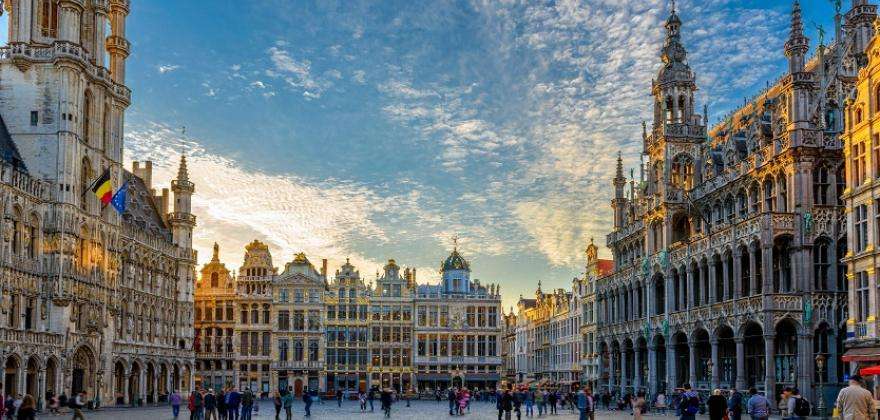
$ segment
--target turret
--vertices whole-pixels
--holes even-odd
[[[801,18],[801,10],[799,1],[795,0],[792,8],[791,23],[789,38],[784,45],[785,54],[789,62],[789,72],[793,74],[803,72],[804,70],[805,56],[809,47],[809,39],[803,35],[803,26]]]
[[[852,7],[846,14],[845,29],[852,35],[852,54],[857,58],[857,67],[864,67],[867,63],[866,49],[869,42],[873,37],[875,32],[873,23],[877,16],[877,6],[868,3],[867,0],[852,0]],[[835,18],[836,24],[836,33],[838,30],[839,14]],[[840,39],[840,35],[836,34],[836,39]]]
[[[693,122],[694,112],[693,92],[696,90],[695,77],[687,62],[687,52],[681,42],[681,21],[676,12],[673,5],[670,15],[665,24],[666,32],[666,38],[661,51],[661,57],[663,64],[656,79],[653,84],[653,93],[655,97],[655,109],[654,128],[660,127],[664,124],[687,124]]]
[[[183,248],[188,249],[192,249],[192,232],[196,222],[196,218],[191,211],[191,198],[194,192],[194,184],[189,181],[186,160],[185,156],[182,156],[179,167],[177,178],[172,181],[172,189],[174,196],[173,212],[168,215],[168,221],[172,229],[173,243]]]
[[[612,205],[614,212],[614,227],[617,229],[623,226],[625,212],[626,202],[624,195],[624,189],[626,184],[626,180],[623,174],[623,166],[621,154],[618,152],[616,172],[613,182],[615,193]]]

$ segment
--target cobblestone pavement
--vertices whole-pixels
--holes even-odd
[[[173,419],[170,406],[133,408],[118,409],[110,408],[97,411],[85,411],[86,418],[90,420],[169,420]],[[375,412],[361,413],[357,402],[344,402],[340,409],[334,401],[327,401],[323,404],[318,403],[312,406],[312,419],[342,419],[346,420],[363,419],[374,419],[378,420],[383,418],[378,400],[375,404]],[[410,407],[406,407],[405,401],[393,404],[392,419],[432,420],[453,419],[448,414],[448,409],[445,401],[440,403],[421,401],[413,401]],[[475,402],[471,407],[471,412],[454,419],[471,420],[497,420],[497,412],[492,403]],[[560,410],[558,415],[547,415],[540,417],[522,417],[522,419],[563,420],[574,420],[579,417],[569,410]],[[253,419],[274,420],[274,409],[269,401],[261,401],[259,413],[254,414]],[[607,420],[633,418],[629,413],[621,413],[601,411],[596,414],[596,419]],[[294,406],[293,419],[304,419],[303,404],[298,401]],[[68,412],[62,416],[40,415],[37,419],[69,419],[72,415]],[[188,420],[190,412],[183,406],[178,420]],[[646,416],[657,419],[677,419],[673,415],[666,416]],[[701,420],[707,417],[699,416]],[[281,419],[285,419],[282,412]],[[516,419],[515,414],[512,419]]]

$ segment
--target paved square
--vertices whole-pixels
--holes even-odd
[[[431,401],[413,401],[409,408],[404,401],[393,404],[391,419],[434,420],[453,419],[448,414],[448,407],[445,401],[438,403]],[[375,404],[375,412],[360,413],[357,401],[344,402],[341,408],[337,407],[336,400],[312,405],[312,419],[384,419],[378,400]],[[107,409],[85,413],[87,419],[92,420],[169,420],[173,419],[169,406],[132,409]],[[497,414],[494,403],[476,402],[471,407],[471,411],[463,416],[456,416],[455,419],[470,420],[497,420]],[[579,416],[568,410],[559,410],[559,414],[528,418],[523,415],[521,419],[564,420],[575,420]],[[274,420],[274,409],[270,401],[261,401],[259,412],[253,415],[254,419]],[[600,411],[596,416],[597,419],[631,419],[632,417],[628,412],[622,413]],[[303,403],[298,401],[294,406],[292,419],[304,419]],[[37,419],[67,419],[71,417],[69,412],[62,416],[40,415]],[[178,420],[188,420],[191,413],[183,406]],[[647,416],[661,420],[664,416]],[[666,419],[675,419],[676,417],[669,415]],[[282,412],[281,420],[285,418]],[[512,419],[516,419],[515,414]],[[697,418],[707,418],[702,416]]]

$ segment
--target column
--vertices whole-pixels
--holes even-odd
[[[633,371],[634,373],[633,382],[634,392],[638,393],[638,390],[642,387],[641,364],[641,353],[640,348],[637,343],[634,352],[634,367]]]
[[[733,295],[734,299],[743,297],[742,282],[742,265],[741,258],[742,260],[742,255],[739,248],[734,252],[733,263],[733,274],[734,280],[733,284],[734,286]]]
[[[734,337],[736,348],[736,376],[735,389],[742,391],[746,388],[745,381],[745,368],[744,337]]]
[[[776,407],[775,402],[775,358],[774,335],[764,335],[765,347],[765,396],[770,402],[771,407]]]
[[[628,386],[627,367],[628,352],[624,350],[620,353],[621,363],[620,373],[621,371],[620,380],[620,385],[621,395],[626,395],[626,387]]]
[[[761,252],[762,258],[762,279],[763,285],[762,289],[763,293],[771,293],[773,290],[773,261],[772,246],[762,244]]]
[[[831,330],[836,332],[829,333],[828,340],[828,348],[829,356],[826,361],[827,381],[823,381],[823,383],[837,383],[841,379],[837,377],[838,363],[837,334],[845,334],[845,331],[841,331]]]
[[[123,396],[123,404],[128,405],[134,403],[131,401],[129,401],[129,379],[128,381],[129,373],[127,372],[123,372],[123,386],[122,390]],[[182,393],[181,395],[183,398],[184,396]],[[115,377],[114,380],[115,382]]]
[[[797,382],[799,389],[812,389],[812,382],[815,365],[812,342],[812,334],[798,334],[798,352],[797,357],[798,375]]]
[[[651,339],[648,345],[648,370],[647,377],[648,391],[650,395],[655,395],[658,391],[658,384],[660,380],[657,376],[656,345],[653,344],[653,340]]]
[[[673,395],[674,388],[678,386],[678,376],[676,360],[676,346],[670,344],[668,338],[666,341],[666,356],[667,388],[667,395]]]
[[[45,401],[46,387],[46,374],[45,367],[41,367],[38,372],[38,380],[37,395],[34,396],[37,401],[37,405],[39,409],[41,409],[46,406],[47,406],[49,402]]]
[[[757,284],[757,275],[756,271],[757,267],[757,262],[756,258],[760,258],[760,252],[756,248],[749,244],[748,251],[750,253],[749,264],[749,295],[754,295],[758,293]]]
[[[689,351],[689,382],[692,387],[696,388],[697,379],[696,372],[696,341],[689,338],[687,343]]]
[[[665,307],[665,313],[668,314],[672,313],[674,308],[673,301],[675,297],[674,291],[673,280],[672,276],[667,273],[664,276],[664,287],[665,297],[664,301]]]
[[[677,298],[677,302],[676,307],[683,311],[686,307],[686,293],[687,289],[686,284],[687,279],[686,270],[680,269],[677,270],[678,276],[678,280],[677,278],[679,292]]]
[[[711,372],[711,386],[712,390],[720,388],[720,369],[719,350],[718,346],[719,342],[718,338],[714,337],[710,338],[711,352],[712,367]]]
[[[726,300],[731,299],[731,295],[732,291],[730,285],[730,280],[731,270],[729,262],[732,261],[725,256],[722,256],[723,259],[721,263],[722,267],[723,283],[723,291],[724,295],[722,300]]]
[[[689,262],[686,269],[687,276],[686,280],[687,288],[687,293],[686,300],[688,309],[695,307],[694,296],[694,272],[693,267]]]
[[[139,390],[139,397],[145,405],[146,403],[146,395],[147,390],[146,383],[146,369],[145,367],[140,370],[138,379],[139,387],[138,392]]]
[[[608,386],[609,392],[613,392],[613,391],[616,386],[615,375],[616,377],[616,368],[615,357],[618,355],[612,352],[609,355],[609,375]]]
[[[708,295],[708,303],[713,303],[718,300],[717,291],[717,277],[716,273],[718,268],[714,257],[710,257],[708,264],[709,268],[708,281],[709,286]]]

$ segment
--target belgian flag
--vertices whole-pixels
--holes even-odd
[[[108,167],[104,172],[93,184],[92,191],[102,203],[102,207],[108,205],[111,201],[113,195],[110,171]]]

